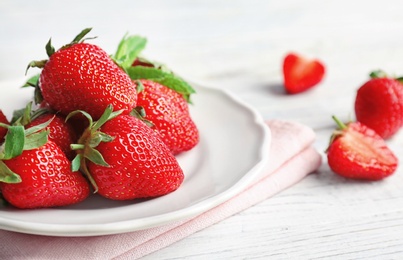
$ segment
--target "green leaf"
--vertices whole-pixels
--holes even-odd
[[[3,161],[0,161],[0,182],[11,183],[19,183],[22,181],[20,176],[17,174],[11,171]]]
[[[157,68],[146,67],[142,66],[134,66],[136,67],[131,67],[126,70],[128,74],[132,80],[144,79],[148,79],[159,83],[170,88],[183,95],[186,101],[190,103],[190,95],[196,91],[185,81],[179,77],[171,73],[163,71]]]
[[[400,82],[402,85],[403,83],[403,77],[399,77],[395,79]]]
[[[33,102],[28,102],[30,103],[27,103],[26,107],[22,109],[16,110],[13,112],[13,116],[11,120],[11,123],[14,125],[22,125],[24,126],[30,123],[31,121],[32,103]]]
[[[81,164],[82,156],[81,154],[77,154],[75,158],[72,160],[71,165],[71,170],[74,172],[78,171],[80,168]]]
[[[113,140],[115,138],[107,134],[103,133],[99,131],[96,131],[91,138],[89,144],[90,147],[96,147],[102,142],[109,142]]]
[[[45,122],[29,128],[25,130],[25,135],[28,136],[32,134],[40,131],[45,129],[52,121],[54,118],[53,116],[52,118]]]
[[[88,151],[84,156],[92,162],[99,165],[107,167],[109,166],[105,161],[101,153],[95,149],[91,147],[88,147]]]
[[[26,74],[29,69],[32,68],[36,67],[39,68],[43,68],[48,60],[41,60],[39,61],[31,61],[27,66],[25,74]]]
[[[49,57],[55,53],[55,48],[52,46],[51,41],[51,37],[45,47],[46,51],[46,52],[48,56]]]
[[[84,111],[80,110],[76,110],[68,114],[65,120],[66,122],[72,117],[78,114],[81,114],[86,117],[88,121],[90,126],[93,124],[93,120],[90,114]]]
[[[24,145],[23,150],[32,150],[40,147],[47,143],[48,141],[49,130],[45,130],[47,131],[42,131],[31,134],[28,137],[27,135],[25,141]]]
[[[144,91],[144,86],[140,80],[136,80],[136,86],[137,84],[136,89],[137,93],[142,93],[140,92]]]
[[[35,75],[28,79],[26,82],[22,87],[22,88],[29,87],[36,87],[38,86],[38,82],[40,77],[40,74],[36,74],[38,75]]]
[[[113,106],[109,105],[108,105],[101,117],[95,122],[91,128],[94,131],[100,128],[106,122],[114,118],[123,112],[123,110],[113,111]]]
[[[25,140],[25,131],[23,126],[9,126],[8,129],[7,133],[5,137],[4,147],[3,154],[0,155],[1,159],[5,159],[5,160],[13,158],[21,154],[23,151]]]
[[[118,62],[123,69],[128,69],[126,68],[132,67],[131,66],[137,57],[145,47],[147,42],[147,39],[137,35],[127,36],[125,35],[122,39],[119,44],[116,53],[111,57]]]
[[[93,29],[91,28],[86,28],[80,32],[73,40],[71,43],[73,44],[74,43],[78,43],[83,40],[84,40],[84,37]]]
[[[377,71],[372,71],[370,74],[370,78],[384,78],[388,77],[388,74],[385,72],[381,70],[375,70]]]

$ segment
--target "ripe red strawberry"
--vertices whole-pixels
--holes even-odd
[[[187,151],[196,146],[199,141],[199,133],[197,128],[190,115],[187,102],[182,95],[171,89],[161,84],[148,80],[139,80],[141,81],[136,81],[138,85],[141,85],[141,89],[138,95],[137,105],[145,109],[145,114],[144,118],[152,122],[166,145],[170,148],[171,152],[176,155],[183,151]]]
[[[75,151],[73,151],[69,146],[77,141],[77,137],[75,132],[73,128],[69,123],[65,121],[65,117],[59,114],[47,113],[33,119],[32,122],[26,125],[27,128],[41,124],[46,122],[51,119],[52,120],[46,129],[50,130],[48,138],[57,144],[69,159],[73,159],[75,155]]]
[[[359,122],[350,123],[346,125],[334,118],[338,124],[340,129],[336,131],[332,138],[331,142],[327,151],[328,164],[333,171],[338,174],[345,177],[354,179],[375,180],[380,180],[394,173],[398,165],[398,159],[394,154],[387,146],[385,142],[376,132]]]
[[[0,123],[3,123],[8,125],[9,123],[8,119],[7,118],[2,111],[1,109],[0,112]],[[0,143],[4,141],[4,138],[7,132],[7,129],[2,127],[0,127]]]
[[[75,155],[75,151],[73,151],[69,146],[77,141],[77,135],[70,122],[67,122],[65,116],[53,112],[47,108],[40,108],[36,110],[32,111],[32,104],[30,101],[24,109],[15,111],[14,116],[12,122],[15,125],[22,125],[28,128],[42,124],[49,121],[50,122],[45,129],[49,131],[48,139],[56,143],[66,155],[69,159],[73,159]]]
[[[376,131],[379,135],[385,139],[389,138],[395,134],[403,125],[403,85],[397,80],[386,76],[380,72],[375,72],[371,74],[372,78],[360,87],[357,92],[355,102],[355,112],[357,121],[361,122]]]
[[[90,128],[86,130],[76,146],[78,154],[77,159],[73,160],[73,167],[77,167],[77,160],[81,160],[80,164],[83,172],[87,174],[100,195],[115,200],[124,200],[153,197],[164,195],[177,189],[183,181],[184,177],[183,172],[177,161],[168,148],[159,137],[158,134],[139,119],[128,115],[118,115],[118,112],[111,115],[111,108],[106,110],[107,116],[102,116],[100,121],[90,124]],[[95,145],[98,152],[94,152]]]
[[[287,92],[291,94],[299,93],[307,90],[318,84],[323,78],[325,73],[325,67],[320,60],[311,60],[294,53],[289,53],[284,59],[283,64],[283,68],[284,86]]]
[[[3,160],[4,164],[12,171],[18,174],[22,178],[20,183],[0,183],[0,187],[2,194],[7,201],[15,207],[27,209],[30,208],[38,208],[64,206],[74,204],[83,201],[89,194],[89,185],[83,176],[78,172],[72,172],[69,161],[59,147],[53,141],[48,141],[48,143],[36,149],[24,151],[21,155],[9,160]]]
[[[44,129],[49,122],[29,128],[25,130],[23,126],[8,126],[8,132],[6,140],[1,149],[0,160],[1,169],[0,174],[0,187],[3,197],[11,204],[16,207],[24,209],[63,206],[78,203],[85,199],[89,194],[89,186],[85,178],[78,172],[72,172],[70,162],[62,151],[54,142],[47,140],[47,131],[37,131]],[[3,123],[2,127],[6,127]]]
[[[49,61],[31,62],[29,67],[43,67],[39,80],[39,85],[42,95],[45,100],[54,110],[66,115],[75,110],[83,110],[92,115],[93,119],[98,119],[102,114],[106,107],[111,104],[117,109],[122,109],[128,113],[136,106],[137,94],[133,83],[129,77],[109,56],[106,52],[99,47],[95,45],[82,42],[82,38],[90,31],[87,29],[74,39],[73,42],[63,47],[55,52],[52,46],[48,42],[47,49]]]

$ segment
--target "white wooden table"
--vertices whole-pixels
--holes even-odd
[[[266,119],[279,118],[297,121],[312,127],[317,134],[316,148],[323,153],[335,124],[330,117],[334,114],[344,121],[354,117],[353,104],[356,90],[366,80],[370,71],[381,68],[393,74],[403,75],[403,18],[401,1],[352,1],[232,0],[187,1],[183,0],[99,1],[23,1],[1,0],[0,5],[0,80],[23,77],[27,63],[34,59],[45,58],[44,46],[50,36],[57,47],[67,42],[85,27],[94,27],[92,35],[99,35],[94,41],[111,53],[124,33],[140,34],[147,37],[149,41],[145,54],[150,58],[164,62],[184,77],[203,84],[231,90],[247,102],[253,104]],[[147,259],[305,259],[327,258],[341,259],[403,259],[403,167],[399,168],[396,174],[381,182],[354,182],[334,175],[329,169],[324,156],[324,162],[318,173],[312,174],[293,187],[262,203],[144,258]],[[324,60],[328,73],[322,84],[311,91],[298,95],[286,95],[282,88],[281,62],[288,51],[294,51]],[[388,143],[403,163],[403,130]]]

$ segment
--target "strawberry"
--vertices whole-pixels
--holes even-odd
[[[98,121],[93,122],[89,115],[81,111],[90,121],[89,127],[74,147],[78,153],[77,157],[73,160],[73,168],[81,167],[82,171],[87,175],[97,192],[104,197],[115,200],[126,200],[138,198],[146,198],[164,195],[177,189],[183,181],[184,177],[183,172],[175,158],[160,138],[158,134],[139,119],[129,115],[121,115],[121,111],[113,112],[110,106]]]
[[[389,77],[381,71],[377,71],[370,74],[371,79],[364,83],[357,91],[355,101],[355,113],[357,121],[361,122],[376,131],[382,138],[387,139],[394,135],[403,125],[403,85],[396,79]]]
[[[294,94],[298,93],[303,92],[313,87],[319,83],[323,79],[325,72],[325,67],[321,61],[314,59],[310,60],[295,53],[289,53],[284,59],[283,64],[283,68],[284,86],[286,91],[290,94]]]
[[[0,123],[7,124],[8,126],[9,122],[7,118],[2,111],[1,109],[0,112]],[[1,144],[4,140],[4,138],[7,132],[7,129],[2,127],[0,127],[0,142]]]
[[[339,121],[337,118],[333,117],[339,127],[332,137],[327,153],[327,157],[329,166],[336,174],[349,178],[355,179],[374,180],[380,180],[394,173],[398,165],[398,159],[388,147],[384,140],[373,130],[360,122],[353,122],[346,125]]]
[[[145,114],[144,118],[152,122],[166,145],[170,148],[171,152],[175,155],[181,152],[189,150],[196,146],[199,140],[199,133],[197,128],[190,115],[187,102],[179,93],[161,84],[148,80],[138,80],[137,83],[138,87],[141,86],[138,95],[137,105],[144,108]]]
[[[28,67],[38,67],[43,68],[39,78],[39,87],[43,98],[54,110],[66,115],[75,110],[83,110],[92,115],[93,119],[98,119],[102,114],[106,107],[111,104],[117,109],[121,109],[128,113],[135,107],[137,98],[134,84],[129,77],[109,56],[106,52],[96,45],[84,43],[83,38],[91,29],[87,29],[82,32],[69,44],[64,46],[55,52],[49,40],[46,49],[50,60],[44,61],[35,61],[30,63]]]
[[[74,204],[83,201],[89,194],[89,186],[85,178],[78,172],[72,172],[70,162],[60,148],[54,142],[47,140],[47,131],[37,131],[43,129],[49,122],[24,130],[23,126],[8,126],[3,124],[2,126],[8,128],[8,132],[5,142],[2,147],[0,157],[0,189],[5,200],[15,207],[25,209],[64,206]]]
[[[14,112],[13,124],[19,124],[23,125],[27,128],[39,125],[46,122],[50,120],[50,124],[44,129],[49,130],[49,134],[48,139],[56,143],[66,155],[69,159],[73,159],[76,153],[69,146],[77,141],[77,136],[75,131],[70,123],[66,121],[66,117],[60,114],[56,114],[49,110],[41,108],[32,112],[32,103],[28,103],[25,109],[18,111]]]

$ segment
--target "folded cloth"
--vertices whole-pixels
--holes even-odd
[[[310,173],[315,171],[321,163],[321,156],[312,146],[315,136],[314,132],[309,128],[298,123],[276,120],[267,121],[272,133],[272,142],[270,148],[270,159],[255,182],[243,191],[227,201],[195,217],[171,223],[163,226],[122,234],[91,237],[62,237],[40,236],[4,231],[0,231],[1,240],[0,247],[0,259],[127,259],[136,259],[156,251],[235,214],[252,206],[272,196],[296,183]]]

